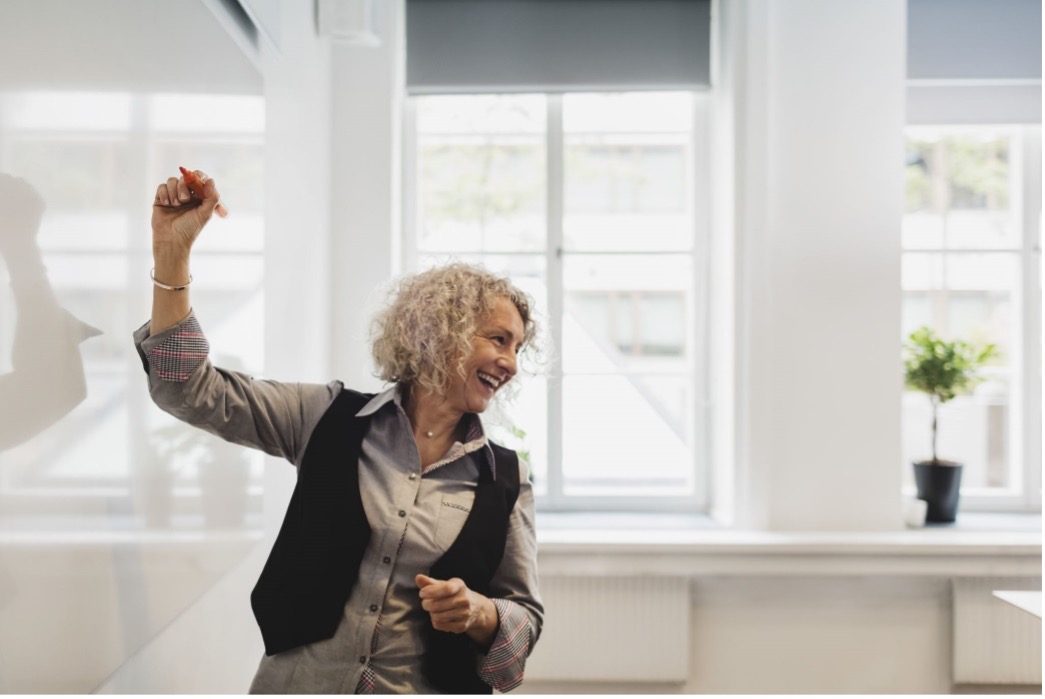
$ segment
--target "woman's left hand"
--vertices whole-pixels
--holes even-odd
[[[419,595],[422,601],[422,608],[430,614],[433,626],[437,630],[453,633],[466,633],[480,645],[491,641],[496,631],[498,621],[496,608],[488,598],[469,589],[460,578],[452,578],[443,582],[418,573],[415,580],[420,590]]]

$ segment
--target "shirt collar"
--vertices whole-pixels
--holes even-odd
[[[479,415],[474,413],[466,413],[463,418],[467,423],[466,435],[464,443],[466,447],[476,440],[481,440],[481,450],[490,469],[492,477],[496,478],[495,461],[493,451],[485,434],[485,429]],[[357,413],[355,417],[367,417],[374,414],[390,403],[403,410],[400,385],[396,384],[376,395]]]
[[[374,396],[356,415],[356,417],[367,417],[372,415],[382,408],[382,407],[392,401],[397,405],[401,405],[398,393],[398,386],[395,385]]]

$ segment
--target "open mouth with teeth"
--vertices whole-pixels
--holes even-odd
[[[488,391],[492,395],[504,381],[482,371],[478,371],[477,374],[479,381]]]

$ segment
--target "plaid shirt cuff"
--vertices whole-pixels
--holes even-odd
[[[161,380],[175,382],[184,382],[207,357],[209,353],[209,345],[195,316],[191,314],[175,332],[147,353],[147,358],[154,375]]]
[[[492,599],[499,616],[499,629],[488,652],[481,659],[478,671],[479,678],[500,692],[508,692],[518,687],[522,683],[526,660],[532,648],[534,635],[529,616],[525,608],[511,601],[503,599]]]

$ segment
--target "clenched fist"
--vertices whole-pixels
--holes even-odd
[[[154,249],[174,245],[186,251],[190,249],[201,231],[215,212],[222,218],[227,215],[214,181],[201,171],[190,171],[181,167],[182,178],[172,177],[158,186],[153,203],[152,228]]]
[[[496,608],[488,598],[469,589],[460,578],[452,578],[444,581],[431,578],[425,575],[418,574],[415,579],[422,602],[422,608],[430,614],[433,626],[436,630],[459,634],[467,633],[470,638],[481,646],[488,646],[496,633],[498,625],[498,617]]]

